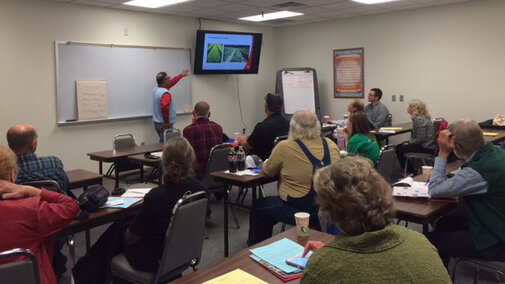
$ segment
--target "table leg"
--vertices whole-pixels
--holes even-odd
[[[224,224],[224,257],[227,257],[229,253],[228,242],[228,230],[229,232],[228,225],[228,202],[229,198],[228,191],[228,184],[224,186],[223,198],[224,216],[223,214]]]
[[[117,164],[116,165],[114,169],[115,181],[115,188],[118,188],[119,186],[119,170]]]
[[[428,232],[429,234],[429,224],[423,224],[422,229],[423,234],[426,235]]]
[[[142,184],[144,181],[144,167],[142,164],[140,167],[140,180]]]
[[[99,162],[99,173],[102,174],[103,174],[103,164],[100,160]]]
[[[88,252],[90,248],[90,231],[88,228],[85,232],[86,244],[86,252]]]
[[[257,228],[257,218],[256,211],[257,191],[259,187],[258,186],[254,186],[253,188],[252,186],[252,193],[251,212],[250,210],[251,218],[251,227],[250,229],[252,234],[251,235],[253,236],[257,236],[256,232]]]

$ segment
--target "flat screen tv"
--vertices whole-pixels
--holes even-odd
[[[262,40],[262,33],[256,33],[219,31],[198,30],[196,40],[195,55],[194,74],[257,74],[258,70]]]

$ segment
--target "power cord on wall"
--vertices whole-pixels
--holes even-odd
[[[243,126],[242,133],[243,134],[245,134],[246,130],[246,126],[244,121],[243,118],[242,110],[241,105],[240,97],[239,86],[238,79],[238,75],[236,75],[236,84],[237,94],[238,102],[240,117]]]

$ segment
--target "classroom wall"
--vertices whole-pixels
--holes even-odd
[[[138,142],[155,143],[158,139],[151,119],[142,119],[61,127],[57,127],[54,41],[75,41],[190,48],[194,49],[194,43],[198,26],[198,19],[131,11],[126,11],[56,2],[33,0],[1,0],[0,5],[0,90],[0,144],[7,145],[5,134],[9,127],[18,123],[29,123],[35,125],[39,132],[38,155],[56,155],[62,158],[66,169],[81,168],[98,171],[97,163],[89,160],[85,153],[96,151],[111,149],[113,136],[120,133],[133,133]],[[203,20],[202,29],[262,32],[264,33],[259,75],[192,75],[193,102],[206,99],[211,105],[212,119],[221,124],[230,136],[246,127],[249,133],[256,123],[264,118],[264,95],[274,90],[277,52],[277,29],[264,27],[221,23]],[[182,129],[191,123],[191,115],[179,115],[176,127]],[[241,122],[238,105],[237,82],[245,125]],[[123,34],[124,28],[128,28],[129,32],[128,37]]]
[[[505,113],[505,95],[502,94],[505,89],[504,71],[505,57],[505,34],[502,29],[505,25],[505,1],[497,0],[489,0],[449,5],[394,13],[374,15],[343,20],[322,22],[305,25],[281,28],[279,35],[279,57],[281,67],[314,67],[318,73],[319,86],[322,114],[340,118],[346,112],[350,99],[333,99],[333,77],[332,50],[337,49],[364,47],[365,90],[367,95],[370,88],[380,87],[385,94],[382,100],[388,107],[393,116],[393,123],[400,123],[410,120],[406,110],[408,100],[418,98],[427,102],[433,117],[444,117],[449,120],[467,117],[481,121],[490,118],[499,113]],[[405,96],[405,102],[392,102],[391,98],[392,94]]]

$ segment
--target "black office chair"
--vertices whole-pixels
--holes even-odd
[[[381,152],[377,162],[376,169],[383,177],[388,183],[391,183],[391,177],[394,163],[396,155],[395,154],[395,149],[394,145],[390,144],[385,146],[381,148]]]
[[[18,260],[0,265],[0,283],[5,284],[17,284],[21,283],[26,284],[40,284],[40,276],[39,271],[38,262],[35,255],[31,251],[27,249],[16,248],[11,250],[7,251],[0,252],[0,262],[11,258],[15,258],[24,257],[24,259]]]
[[[189,267],[196,271],[200,260],[205,231],[206,211],[208,200],[206,192],[202,191],[181,198],[174,207],[172,217],[166,233],[165,244],[159,267],[155,273],[146,272],[135,270],[128,262],[124,254],[120,254],[112,258],[111,265],[111,274],[134,283],[164,283],[171,280]]]
[[[229,189],[225,183],[216,181],[215,178],[209,174],[216,171],[227,170],[229,167],[228,158],[228,154],[230,150],[231,145],[227,143],[223,143],[214,146],[209,153],[209,157],[203,181],[204,184],[208,193],[221,193],[225,190],[229,191]],[[232,215],[234,219],[236,225],[236,229],[239,229],[239,223],[234,211],[232,210]]]
[[[38,188],[44,188],[48,190],[54,191],[60,193],[61,193],[61,189],[58,183],[54,180],[40,180],[36,181],[32,181],[21,183],[24,185],[29,185]]]
[[[456,280],[458,267],[462,264],[465,264],[474,267],[474,283],[479,283],[479,273],[481,269],[488,272],[494,273],[497,282],[502,283],[502,281],[505,281],[505,262],[497,261],[489,261],[478,259],[463,257],[454,257],[455,263],[452,270],[451,276],[453,283],[458,283]]]

